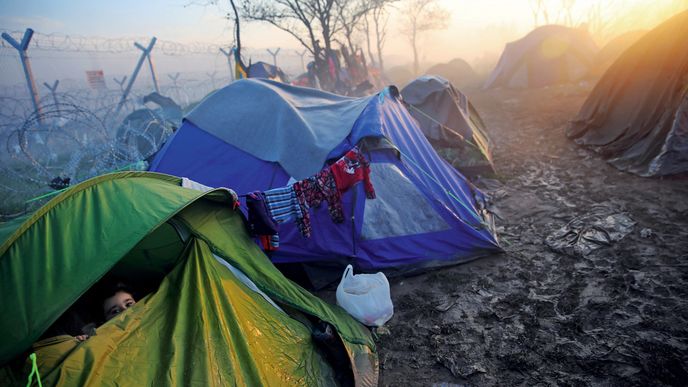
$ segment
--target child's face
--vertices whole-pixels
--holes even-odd
[[[109,320],[117,315],[135,304],[136,302],[131,294],[125,291],[119,291],[112,296],[104,300],[103,305],[103,310],[106,321]]]

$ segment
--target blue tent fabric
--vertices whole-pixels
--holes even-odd
[[[331,150],[345,139],[361,112],[367,104],[367,99],[359,99],[340,96],[313,89],[296,87],[269,80],[259,79],[238,80],[230,86],[219,90],[212,94],[188,114],[186,119],[205,131],[240,149],[252,154],[263,160],[278,162],[292,176],[298,179],[303,179],[317,172],[322,166]]]
[[[276,84],[268,81],[235,81],[225,88],[251,93],[251,89],[269,88],[276,95],[273,100],[242,104],[242,110],[232,107],[235,117],[227,118],[227,124],[206,126],[212,117],[205,117],[203,121],[189,117],[152,162],[150,170],[187,177],[210,186],[228,186],[240,193],[286,186],[291,180],[313,175],[357,144],[371,163],[371,179],[377,194],[377,199],[366,199],[363,184],[357,184],[341,196],[346,222],[333,224],[325,205],[310,210],[313,233],[312,238],[304,238],[293,223],[280,224],[280,248],[271,255],[273,262],[353,263],[361,270],[415,271],[429,267],[463,262],[501,250],[491,229],[485,225],[485,216],[480,209],[482,194],[470,185],[465,178],[437,155],[401,102],[387,91],[371,97],[355,99],[336,96],[316,90]],[[332,117],[326,106],[314,107],[315,101],[330,101],[333,111],[346,113],[314,127],[302,123],[312,121],[272,118],[273,132],[269,137],[246,134],[247,140],[262,142],[261,147],[281,147],[284,139],[280,132],[288,132],[301,141],[292,141],[285,150],[298,155],[314,147],[309,141],[318,142],[322,155],[317,161],[305,160],[298,168],[301,174],[295,175],[281,158],[268,159],[243,144],[229,143],[227,132],[262,125],[266,117],[281,109],[288,112],[285,116],[307,117],[318,112],[323,116]],[[221,120],[229,115],[218,111]],[[290,105],[276,108],[273,103]],[[241,126],[231,126],[236,122],[241,122]],[[224,90],[231,95],[235,90]]]
[[[258,78],[275,79],[281,81],[286,81],[286,76],[280,68],[261,61],[253,63],[249,66],[248,73],[248,78]]]

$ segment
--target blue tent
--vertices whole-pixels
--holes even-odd
[[[367,200],[362,183],[356,185],[342,195],[342,203],[346,219],[344,223],[334,224],[325,205],[310,210],[313,232],[310,238],[302,237],[294,224],[285,223],[280,226],[280,248],[270,256],[275,263],[329,263],[337,266],[351,262],[360,269],[368,271],[381,269],[392,275],[395,271],[412,272],[431,267],[463,262],[501,250],[493,233],[489,214],[484,209],[484,196],[437,155],[399,99],[398,89],[391,87],[376,95],[362,98],[352,98],[266,80],[247,79],[237,81],[209,96],[187,115],[183,124],[157,155],[151,165],[151,170],[186,177],[212,187],[227,186],[241,193],[287,186],[291,182],[313,175],[357,145],[371,163],[371,178],[377,198]]]
[[[280,68],[261,61],[259,61],[250,65],[248,71],[248,78],[264,78],[276,80],[284,82],[289,81],[286,75]]]

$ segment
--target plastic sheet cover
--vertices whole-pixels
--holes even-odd
[[[611,66],[598,82],[586,100],[577,116],[567,129],[566,134],[577,143],[590,148],[601,155],[616,168],[642,176],[662,176],[688,172],[688,49],[688,10],[672,17],[649,32],[623,53]]]
[[[568,224],[552,233],[545,238],[545,244],[555,251],[574,256],[585,256],[596,250],[610,245],[620,240],[632,231],[636,222],[626,213],[619,212],[611,206],[601,204],[593,207],[590,213],[572,219]]]

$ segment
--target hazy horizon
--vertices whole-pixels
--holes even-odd
[[[185,43],[200,42],[204,44],[227,45],[232,43],[232,23],[224,17],[230,6],[204,5],[197,1],[172,1],[156,0],[139,3],[127,0],[115,4],[75,0],[67,6],[44,0],[26,1],[8,0],[0,17],[1,32],[22,32],[29,27],[42,34],[54,34],[81,37],[125,38],[138,37],[143,45],[153,36],[161,40]],[[520,38],[535,27],[531,0],[492,0],[477,2],[463,2],[439,0],[440,4],[450,12],[448,29],[426,32],[419,41],[421,62],[423,67],[461,57],[475,67],[488,66],[495,62],[507,42]],[[600,46],[610,39],[626,31],[650,28],[688,6],[688,2],[676,0],[633,0],[600,2],[591,0],[576,0],[571,9],[571,25],[576,26],[587,23],[591,12],[597,7],[606,24],[604,29],[592,35]],[[30,49],[29,55],[34,59],[33,66],[37,80],[41,82],[64,78],[72,72],[77,80],[86,68],[105,68],[109,78],[126,75],[131,72],[138,56],[136,51],[124,54],[72,52],[50,52]],[[281,48],[280,61],[290,73],[298,73],[301,67],[297,52],[304,50],[292,36],[266,24],[242,22],[242,43],[253,60],[272,61],[265,49]],[[191,58],[167,57],[154,50],[154,58],[160,74],[196,71],[199,75],[228,74],[226,59],[219,53]],[[412,59],[409,42],[400,33],[400,9],[392,9],[388,37],[384,51],[387,67],[409,64]],[[19,84],[23,82],[20,63],[16,51],[3,42],[4,47],[0,53],[1,85]],[[559,0],[546,1],[550,24],[564,21],[565,15]],[[363,37],[358,35],[358,43],[365,48]],[[541,16],[538,25],[545,24]],[[490,70],[479,68],[482,73]]]

